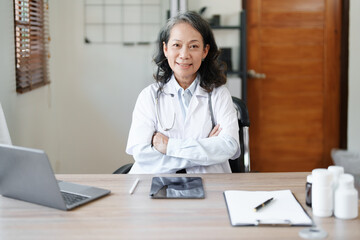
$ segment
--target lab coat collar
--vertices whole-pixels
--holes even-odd
[[[164,92],[168,94],[172,94],[176,95],[181,87],[176,80],[174,76],[173,74],[167,84],[164,85],[163,90]],[[200,96],[208,96],[208,94],[205,89],[202,88],[199,83],[200,83],[201,79],[199,74],[198,74],[195,81],[197,81],[196,84],[197,85],[191,85],[190,88],[193,88],[196,90],[194,91],[191,89],[189,90],[191,91],[193,95]]]

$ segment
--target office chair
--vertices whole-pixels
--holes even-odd
[[[239,132],[239,140],[240,144],[241,154],[238,158],[233,160],[229,160],[229,162],[231,169],[233,173],[250,172],[250,163],[249,140],[249,131],[250,123],[248,111],[247,107],[244,101],[236,97],[232,97],[233,102],[235,107],[237,111],[238,118]]]
[[[249,141],[249,128],[250,124],[248,111],[246,105],[244,101],[236,97],[232,97],[233,102],[237,112],[239,128],[239,138],[240,144],[241,154],[238,159],[230,160],[229,161],[230,166],[233,173],[250,172],[250,164]],[[125,174],[129,172],[133,164],[134,163],[130,163],[122,166],[112,174]]]

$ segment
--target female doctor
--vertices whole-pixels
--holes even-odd
[[[219,51],[209,24],[197,14],[192,12],[186,12],[171,18],[160,32],[158,41],[158,50],[154,60],[157,66],[157,71],[154,77],[156,82],[145,88],[139,95],[135,106],[127,145],[126,152],[134,157],[135,162],[129,173],[175,173],[180,170],[185,169],[187,173],[231,173],[228,159],[236,159],[240,154],[237,116],[230,93],[224,85],[226,81],[224,70],[218,61]]]

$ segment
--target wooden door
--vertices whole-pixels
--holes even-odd
[[[248,18],[248,68],[267,75],[264,79],[248,78],[248,105],[250,117],[250,148],[251,170],[264,172],[273,171],[310,171],[315,168],[328,166],[332,164],[330,153],[331,149],[339,146],[339,120],[340,74],[341,0],[247,0],[245,6]]]

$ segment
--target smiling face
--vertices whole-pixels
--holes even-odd
[[[170,67],[173,71],[176,79],[181,87],[185,89],[190,86],[196,77],[198,69],[200,68],[202,61],[207,55],[209,49],[209,45],[204,46],[203,39],[200,33],[188,23],[179,23],[174,25],[170,32],[170,35],[168,43],[163,42],[163,49],[164,53],[167,58]]]

